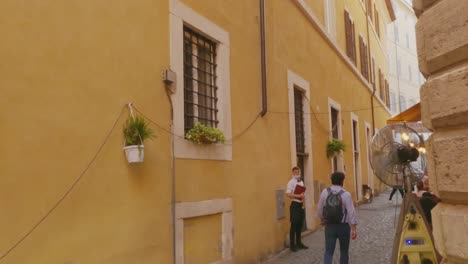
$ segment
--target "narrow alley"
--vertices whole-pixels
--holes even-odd
[[[402,199],[399,195],[395,195],[392,202],[389,202],[390,191],[386,191],[373,199],[372,203],[361,205],[356,209],[358,216],[358,236],[357,240],[351,241],[350,250],[350,263],[357,264],[389,264],[392,252],[393,239]],[[310,248],[295,253],[291,252],[287,249],[271,259],[264,264],[316,264],[323,263],[324,243],[324,229],[320,228],[319,230],[305,237],[303,242]],[[339,244],[337,243],[334,256],[334,263],[339,263]]]

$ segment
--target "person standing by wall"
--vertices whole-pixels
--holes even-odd
[[[286,191],[286,195],[291,199],[290,212],[290,220],[291,224],[290,231],[290,250],[294,252],[298,251],[300,249],[307,249],[308,247],[303,244],[301,240],[301,232],[304,220],[305,215],[303,203],[304,199],[304,193],[295,194],[296,186],[298,185],[304,187],[304,183],[301,178],[301,172],[299,167],[292,167],[292,179],[288,182]]]

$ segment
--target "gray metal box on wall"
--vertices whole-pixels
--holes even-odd
[[[277,220],[284,218],[285,218],[286,214],[285,207],[285,202],[284,198],[285,194],[285,190],[283,189],[278,189],[275,191],[276,197],[276,204]]]

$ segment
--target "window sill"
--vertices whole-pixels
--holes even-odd
[[[175,145],[174,154],[176,158],[185,159],[210,160],[217,160],[232,161],[232,145],[228,144],[222,144],[218,143],[214,144],[200,144],[194,143],[185,139],[179,138],[175,138]]]

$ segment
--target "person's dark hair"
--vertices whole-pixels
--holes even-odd
[[[343,186],[344,178],[345,180],[345,174],[342,172],[333,172],[331,176],[331,181],[333,185],[338,185]]]
[[[300,168],[298,166],[294,166],[292,169],[292,171],[299,170],[300,172]]]

